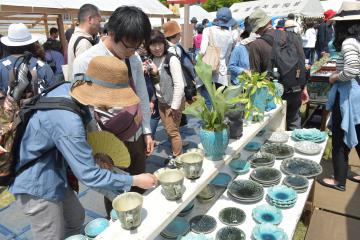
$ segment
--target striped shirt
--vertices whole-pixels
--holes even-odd
[[[344,41],[342,45],[341,52],[337,60],[336,66],[339,73],[339,80],[342,81],[349,81],[360,75],[360,42],[358,41],[354,38],[349,38]]]

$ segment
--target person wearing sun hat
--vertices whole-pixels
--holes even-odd
[[[203,32],[201,45],[200,48],[200,53],[205,54],[207,48],[210,44],[210,36],[214,41],[214,45],[220,49],[220,65],[218,73],[213,71],[212,80],[218,87],[223,86],[228,86],[229,82],[228,75],[228,71],[227,67],[229,60],[232,48],[235,42],[234,42],[231,30],[231,27],[237,22],[232,18],[232,14],[229,8],[223,7],[218,10],[216,16],[217,21],[213,22],[213,26],[205,28]],[[201,95],[205,98],[206,104],[209,108],[211,104],[210,98],[205,87],[199,81],[196,85],[200,85],[200,91]]]
[[[350,180],[356,183],[360,183],[360,174],[348,173],[349,167],[349,153],[354,146],[360,159],[360,109],[359,105],[360,99],[360,57],[359,53],[360,45],[360,2],[344,2],[336,15],[330,20],[335,22],[334,29],[334,39],[333,44],[338,54],[336,65],[337,71],[329,77],[329,82],[332,86],[328,94],[328,101],[326,105],[326,109],[332,112],[331,118],[332,142],[332,157],[334,176],[317,180],[318,182],[326,187],[333,188],[340,191],[346,191],[346,179]]]
[[[250,14],[249,18],[249,22],[252,28],[252,31],[262,36],[249,44],[249,59],[251,71],[262,73],[272,68],[270,60],[272,57],[272,46],[264,39],[267,38],[274,39],[275,33],[279,33],[279,46],[284,45],[287,39],[293,39],[296,37],[284,31],[274,30],[271,23],[271,17],[267,15],[263,9],[259,8]],[[310,100],[307,91],[306,84],[300,83],[296,86],[288,87],[283,83],[285,87],[285,92],[282,97],[282,99],[287,101],[286,125],[288,130],[293,130],[301,127],[300,106]],[[288,43],[296,50],[298,54],[296,57],[305,61],[304,53],[300,41],[292,41]]]
[[[333,34],[334,30],[333,27],[333,22],[331,19],[336,13],[334,10],[330,9],[324,12],[324,20],[319,26],[317,34],[317,39],[315,47],[315,49],[319,60],[323,55],[323,54],[329,52],[328,47],[328,45],[329,41],[333,38]]]
[[[8,35],[0,38],[1,43],[6,46],[6,51],[8,56],[0,60],[0,95],[5,95],[8,90],[8,84],[10,76],[9,74],[14,68],[19,66],[21,62],[16,60],[21,56],[25,54],[25,52],[30,52],[32,56],[29,62],[29,70],[36,70],[39,79],[43,79],[48,86],[49,86],[55,82],[54,74],[49,65],[45,63],[37,57],[37,48],[39,44],[38,41],[41,37],[41,35],[35,34],[31,34],[28,28],[22,23],[15,24],[10,24],[8,30]]]
[[[89,109],[93,107],[124,107],[138,103],[140,100],[130,86],[127,66],[124,62],[113,56],[98,56],[90,60],[88,71],[75,79],[73,83],[65,82],[43,96],[47,98],[62,97],[69,98],[79,105],[83,110],[88,112],[87,117],[82,117],[70,111],[56,109],[43,111],[39,110],[33,114],[29,121],[21,142],[19,161],[16,166],[17,170],[25,164],[34,161],[31,165],[22,170],[15,178],[8,190],[15,195],[20,207],[31,222],[34,239],[41,240],[63,239],[71,235],[80,234],[84,223],[85,212],[74,192],[69,186],[67,168],[70,167],[75,176],[86,186],[113,192],[115,195],[123,191],[129,191],[131,186],[136,186],[147,189],[153,187],[156,183],[156,179],[152,174],[126,175],[116,173],[110,170],[111,164],[103,164],[103,159],[107,158],[106,153],[93,156],[91,146],[87,143],[85,125],[91,118]]]

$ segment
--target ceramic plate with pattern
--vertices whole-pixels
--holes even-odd
[[[250,203],[253,199],[255,201],[262,198],[264,193],[264,190],[262,186],[254,181],[250,180],[234,180],[228,187],[228,193],[233,197],[239,200],[240,201],[250,201]]]
[[[281,171],[287,175],[291,175],[295,174],[296,175],[300,175],[308,178],[312,178],[317,176],[321,174],[322,173],[322,169],[321,165],[314,161],[308,159],[300,158],[293,158],[289,159],[286,159],[282,162],[280,167]]]
[[[289,137],[289,135],[285,132],[273,132],[270,136],[268,140],[269,142],[276,143],[284,143],[288,141]]]
[[[284,231],[283,229],[277,227],[277,226],[267,223],[263,224],[259,224],[254,227],[252,234],[252,238],[255,240],[288,240],[288,236],[287,235]]]
[[[160,235],[166,238],[173,239],[178,238],[176,237],[180,236],[184,235],[190,231],[190,227],[189,223],[185,218],[181,217],[175,217],[175,219],[162,231]]]
[[[229,183],[232,179],[232,178],[229,174],[221,172],[209,183],[216,186],[225,187],[227,187]]]
[[[276,207],[265,204],[263,205],[261,205],[253,209],[252,214],[253,217],[256,222],[261,224],[262,223],[268,223],[276,225],[280,224],[280,221],[281,223],[283,217],[281,212],[282,211],[276,208]]]
[[[251,166],[255,168],[258,167],[262,166],[266,166],[270,167],[274,165],[276,157],[272,154],[259,152],[253,154],[248,157],[248,161],[249,161]]]
[[[252,141],[248,143],[244,148],[244,149],[248,151],[252,151],[256,152],[257,151],[261,148],[261,144],[258,142]]]
[[[233,226],[239,225],[245,221],[246,215],[244,211],[238,208],[232,207],[228,207],[223,209],[222,209],[219,214],[219,217],[220,221],[226,225]]]
[[[315,155],[320,153],[322,148],[321,147],[319,144],[309,141],[299,141],[301,142],[296,142],[294,146],[295,150],[300,153],[308,155]]]
[[[250,177],[254,180],[260,183],[267,183],[276,182],[280,180],[282,175],[280,171],[274,168],[268,167],[258,167],[252,171]]]
[[[205,233],[203,234],[209,233],[215,230],[217,223],[215,218],[211,216],[207,215],[199,215],[192,218],[191,217],[190,223],[191,231],[197,233]]]
[[[245,240],[246,238],[246,236],[244,232],[238,228],[234,227],[224,227],[219,230],[216,235],[216,240]]]
[[[264,144],[266,145],[262,146],[261,151],[275,155],[276,159],[283,159],[292,157],[294,155],[294,151],[293,147],[290,146],[285,144],[275,143],[271,143],[273,144]]]

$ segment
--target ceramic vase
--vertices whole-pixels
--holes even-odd
[[[217,132],[205,130],[201,128],[200,131],[200,138],[202,145],[204,149],[205,155],[209,160],[215,161],[222,160],[222,158],[229,142],[229,130],[226,128],[220,131],[215,131]]]

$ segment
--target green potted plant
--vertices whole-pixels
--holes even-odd
[[[238,78],[243,89],[243,91],[240,95],[240,101],[244,106],[244,118],[248,120],[256,121],[260,121],[264,118],[264,114],[265,110],[269,104],[281,103],[281,98],[275,94],[275,87],[274,83],[267,79],[267,72],[261,73],[253,73],[246,71],[239,75]],[[272,100],[274,102],[268,102]]]
[[[204,150],[206,156],[210,159],[215,161],[217,160],[221,160],[227,147],[229,140],[229,135],[228,126],[226,120],[226,113],[239,110],[240,96],[242,91],[241,86],[231,86],[226,88],[224,87],[216,88],[212,81],[212,69],[210,65],[202,62],[202,57],[199,56],[195,69],[198,76],[203,82],[209,94],[211,100],[212,106],[210,109],[206,106],[204,98],[200,96],[191,105],[187,106],[183,113],[185,114],[194,116],[202,121],[202,126],[200,130],[200,137]]]

